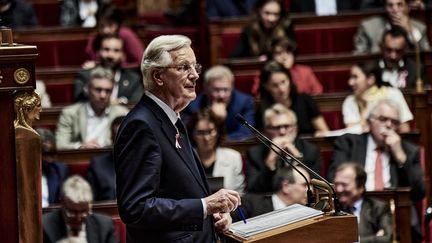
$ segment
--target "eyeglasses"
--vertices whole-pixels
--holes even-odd
[[[282,124],[280,125],[272,126],[268,125],[270,126],[266,126],[267,129],[275,131],[278,131],[282,129],[287,130],[294,128],[297,125],[289,124]]]
[[[85,210],[87,211],[78,211],[74,210],[64,209],[65,215],[66,217],[71,218],[75,217],[79,217],[83,218],[86,217],[90,214],[89,211]]]
[[[387,123],[389,120],[393,126],[398,126],[400,125],[400,121],[399,120],[388,117],[382,116],[371,116],[371,118],[376,120],[382,123]]]
[[[197,72],[195,73],[200,74],[202,70],[202,65],[197,63],[195,64],[189,64],[185,63],[185,64],[169,66],[161,66],[158,68],[174,68],[178,70],[179,71],[183,72],[185,74],[189,74],[192,72],[192,68]]]
[[[196,136],[205,137],[207,136],[212,137],[213,137],[217,135],[217,130],[213,128],[214,129],[204,130],[197,130],[192,133]]]

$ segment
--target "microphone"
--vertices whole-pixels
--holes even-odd
[[[267,147],[276,153],[283,161],[289,165],[295,170],[303,177],[306,182],[308,188],[307,193],[308,201],[308,205],[311,206],[314,201],[312,192],[310,188],[310,184],[305,175],[294,166],[290,160],[294,160],[310,173],[315,177],[323,181],[331,190],[333,195],[333,199],[335,210],[335,215],[345,215],[341,213],[341,206],[337,197],[336,193],[334,189],[329,182],[313,170],[307,166],[302,162],[273,142],[267,137],[256,129],[254,126],[250,125],[244,117],[238,113],[235,116],[236,120],[241,124],[246,126],[257,139]],[[290,161],[285,157],[289,157]]]

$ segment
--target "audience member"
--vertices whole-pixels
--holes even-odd
[[[266,60],[266,56],[271,50],[271,43],[275,38],[286,37],[294,41],[295,39],[292,22],[285,11],[281,0],[257,0],[254,10],[253,18],[252,22],[243,29],[240,38],[239,42],[230,57],[258,57],[262,60]]]
[[[265,110],[275,103],[279,103],[294,111],[298,120],[298,130],[300,134],[313,134],[316,136],[320,136],[325,134],[329,130],[327,125],[317,106],[311,97],[304,93],[298,93],[296,85],[292,80],[291,75],[288,70],[276,62],[270,62],[265,65],[260,76],[260,102],[256,120],[258,129],[262,127],[262,116]]]
[[[203,166],[205,172],[208,177],[224,177],[223,184],[223,188],[231,189],[243,194],[245,186],[245,178],[243,172],[243,164],[241,154],[235,150],[219,146],[224,138],[224,121],[217,118],[215,114],[209,109],[205,109],[198,112],[192,113],[187,124],[188,134],[191,134],[191,142],[197,152]]]
[[[398,105],[400,114],[400,120],[402,123],[399,127],[400,132],[410,132],[410,126],[409,121],[413,120],[413,115],[409,109],[403,95],[399,89],[388,86],[388,84],[381,81],[381,72],[375,61],[362,64],[354,65],[351,69],[351,75],[348,83],[354,93],[346,97],[342,105],[342,112],[345,125],[349,127],[359,126],[359,131],[368,131],[368,124],[367,117],[369,113],[369,109],[378,101],[384,99],[390,99]]]
[[[255,4],[257,0],[208,0],[206,3],[206,7],[207,15],[210,19],[213,18],[224,18],[233,17],[248,16],[250,15]]]
[[[320,173],[320,150],[314,145],[297,137],[298,133],[297,123],[297,118],[293,111],[280,104],[275,104],[267,109],[264,114],[264,133],[276,144],[290,153],[316,172]],[[271,182],[277,171],[282,167],[286,166],[276,153],[263,144],[259,144],[248,149],[247,154],[246,176],[247,182],[247,190],[250,192],[267,192],[272,191]]]
[[[367,175],[362,166],[355,162],[344,162],[337,167],[335,173],[334,183],[337,195],[341,204],[345,211],[354,215],[357,217],[358,225],[359,242],[371,243],[382,242],[391,242],[392,238],[392,217],[389,206],[383,202],[365,195],[365,186],[367,178]]]
[[[142,54],[144,50],[143,44],[136,34],[130,28],[123,25],[123,15],[120,9],[116,8],[114,5],[108,4],[100,7],[97,17],[98,17],[97,26],[98,35],[109,34],[117,34],[123,41],[123,50],[125,54],[124,64],[139,66],[142,58]],[[88,40],[86,49],[86,53],[89,59],[95,61],[97,56],[97,51],[95,47],[96,36],[93,36]]]
[[[416,88],[417,72],[417,64],[410,58],[406,57],[405,52],[407,48],[408,40],[406,33],[402,28],[394,27],[392,29],[388,30],[384,33],[381,48],[382,57],[379,61],[379,66],[382,71],[382,80],[389,83],[394,87],[401,88],[408,88],[412,89]],[[424,82],[426,81],[422,66],[421,69],[421,78]]]
[[[110,132],[109,125],[115,117],[128,114],[128,109],[120,105],[110,105],[110,98],[114,85],[113,76],[110,70],[99,67],[91,71],[90,75],[90,79],[86,87],[89,97],[88,101],[79,102],[65,107],[61,112],[57,125],[57,129],[56,140],[58,149],[98,148],[111,145]]]
[[[109,152],[104,154],[96,156],[91,159],[89,169],[88,167],[86,178],[91,186],[94,197],[94,201],[115,200],[116,198],[116,178],[114,166],[114,160],[112,152]],[[125,116],[119,116],[114,119],[111,124],[111,139],[113,143],[114,141],[121,123]]]
[[[0,22],[1,26],[5,26],[10,27],[14,29],[34,27],[38,26],[37,25],[37,20],[32,4],[24,0],[0,0]]]
[[[78,26],[87,27],[91,28],[96,26],[97,22],[96,16],[98,9],[99,5],[99,1],[95,0],[62,0],[60,7],[60,25],[65,26]]]
[[[419,45],[420,50],[428,50],[430,47],[426,30],[426,24],[414,19],[409,16],[409,8],[407,2],[409,0],[385,0],[384,4],[386,15],[371,17],[362,21],[354,38],[354,44],[355,48],[354,52],[358,54],[363,53],[376,53],[380,51],[379,44],[381,43],[384,32],[396,26],[403,28],[408,33],[409,41],[409,49],[414,50],[415,43]]]
[[[143,86],[140,75],[129,69],[122,68],[122,61],[124,58],[123,44],[124,44],[123,40],[116,34],[107,34],[99,36],[96,40],[97,44],[96,46],[98,65],[111,70],[114,75],[114,86],[113,91],[111,94],[111,102],[115,104],[120,104],[137,103],[143,94]],[[92,69],[84,69],[79,72],[76,77],[74,83],[74,98],[77,103],[77,101],[88,100],[84,88],[88,82],[90,75]]]
[[[359,0],[318,0],[291,0],[290,5],[289,12],[294,13],[314,13],[319,16],[324,15],[336,15],[342,11],[349,10],[358,10],[363,2]]]
[[[359,135],[355,134],[346,134],[340,137],[335,140],[335,148],[328,175],[330,179],[334,179],[335,170],[338,165],[346,161],[353,161],[363,166],[367,174],[366,191],[379,190],[390,187],[411,187],[411,199],[414,201],[420,201],[425,195],[425,188],[423,180],[423,172],[421,168],[420,161],[419,147],[409,142],[402,139],[398,133],[401,115],[400,110],[397,104],[390,100],[380,100],[370,110],[367,121],[370,132]]]
[[[305,179],[296,171],[291,167],[285,167],[278,170],[270,183],[272,184],[273,194],[269,195],[257,194],[247,194],[242,197],[242,209],[246,218],[254,217],[266,213],[276,210],[281,209],[294,204],[299,204],[306,205],[307,201],[307,185]],[[299,165],[295,167],[304,174],[309,182],[310,180],[309,173]],[[233,212],[233,221],[241,220],[234,214]]]
[[[44,128],[37,128],[36,130],[40,136],[41,140],[42,156],[42,207],[46,207],[51,204],[58,203],[60,198],[59,197],[60,188],[65,179],[69,176],[69,171],[68,167],[65,163],[57,161],[56,157],[57,153],[56,147],[55,138],[54,134],[48,129]]]
[[[252,97],[239,91],[234,88],[234,75],[228,67],[220,65],[217,65],[207,70],[204,76],[204,94],[200,94],[193,102],[191,102],[184,112],[183,116],[183,120],[187,120],[188,115],[193,112],[209,107],[218,118],[225,121],[225,126],[227,134],[227,139],[232,140],[239,140],[249,138],[251,137],[248,128],[240,124],[235,118],[235,114],[240,114],[252,125],[254,125],[254,105]]]
[[[295,84],[299,93],[306,93],[310,95],[315,95],[323,93],[323,88],[321,84],[310,66],[295,63],[296,54],[295,56],[296,48],[296,44],[287,38],[278,38],[272,43],[272,47],[271,54],[269,59],[277,62],[283,66],[284,68],[288,69]]]
[[[49,94],[47,93],[45,83],[41,80],[36,80],[36,87],[35,92],[39,95],[41,100],[41,104],[42,108],[52,107],[51,102]]]
[[[92,212],[92,205],[93,197],[90,186],[82,177],[75,175],[67,179],[62,186],[61,191],[61,208],[44,214],[42,219],[43,227],[43,242],[48,243],[54,243],[67,237],[75,237],[79,238],[85,242],[100,243],[118,243],[112,218],[104,215]]]

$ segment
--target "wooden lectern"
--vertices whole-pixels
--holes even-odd
[[[16,162],[15,136],[14,123],[14,92],[21,90],[33,90],[35,87],[35,60],[37,56],[37,50],[35,46],[27,46],[8,43],[4,44],[2,43],[0,48],[0,127],[2,130],[0,138],[0,161],[1,165],[0,174],[0,198],[1,202],[0,213],[1,222],[0,229],[1,242],[15,243],[19,241],[19,229],[23,223],[18,216],[19,212],[17,175]],[[40,229],[41,219],[37,218],[28,219],[33,225],[26,225],[32,229]],[[40,182],[36,185],[27,185],[34,190],[39,186]],[[38,238],[28,242],[39,242]],[[35,173],[40,173],[40,171],[35,171]],[[36,209],[41,212],[41,208]],[[3,41],[6,39],[2,36]]]
[[[226,234],[228,243],[235,243],[242,242],[247,243],[251,242],[264,243],[281,243],[292,242],[319,243],[338,242],[342,243],[349,242],[354,242],[358,241],[358,234],[357,221],[356,217],[352,215],[338,216],[321,215],[295,223],[254,235],[246,239],[231,233]]]

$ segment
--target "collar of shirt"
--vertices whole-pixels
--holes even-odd
[[[287,207],[287,205],[275,194],[273,194],[271,198],[272,199],[272,203],[274,210],[282,209],[283,208]]]
[[[357,218],[358,224],[360,221],[360,217],[361,209],[363,201],[363,198],[362,198],[358,200],[353,204],[354,209],[353,212],[353,216],[354,214]]]
[[[87,116],[90,117],[98,117],[95,113],[89,102],[87,102],[86,106]],[[104,116],[108,116],[110,110],[110,106],[108,106],[104,111]]]
[[[147,91],[145,91],[145,94],[151,99],[156,102],[158,106],[160,106],[165,113],[168,117],[173,125],[175,125],[175,124],[179,118],[179,114],[177,113],[173,110],[165,103],[157,97],[151,93]]]
[[[369,133],[367,140],[367,145],[366,156],[364,164],[364,168],[367,175],[367,179],[365,187],[366,191],[373,191],[375,187],[374,181],[375,173],[375,164],[377,153],[376,151],[377,145],[371,135]],[[390,153],[385,150],[381,152],[381,157],[383,164],[383,173],[384,187],[391,187],[390,174]]]

